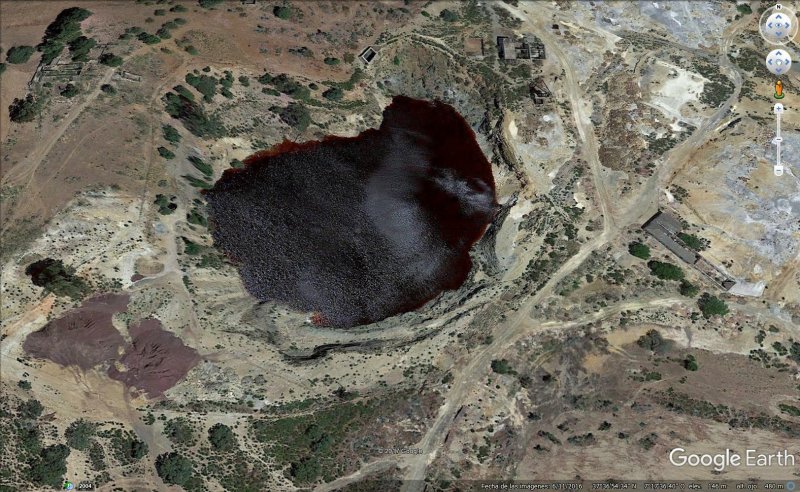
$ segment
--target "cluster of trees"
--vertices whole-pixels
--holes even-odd
[[[166,112],[171,116],[181,121],[186,129],[196,136],[203,138],[220,138],[226,134],[226,129],[217,117],[206,115],[201,106],[193,100],[193,95],[179,90],[178,87],[174,88],[179,94],[169,92],[164,96],[165,108]]]
[[[82,36],[80,23],[91,15],[91,12],[85,9],[76,7],[71,7],[60,12],[54,21],[46,28],[45,35],[42,42],[36,48],[42,52],[42,62],[47,64],[51,62],[60,55],[66,45],[70,44],[70,49],[73,53],[73,58],[80,57],[85,54],[84,49],[88,52],[87,44],[91,44],[88,39],[84,37],[82,41],[76,41]]]
[[[17,123],[32,122],[40,115],[46,101],[45,96],[34,96],[33,94],[29,94],[23,99],[15,98],[9,108],[9,116],[11,121]]]
[[[90,290],[86,282],[81,278],[75,275],[75,271],[72,267],[67,266],[60,260],[47,258],[30,264],[26,269],[26,274],[30,276],[33,284],[53,293],[58,296],[67,296],[75,299],[79,299],[85,296]]]

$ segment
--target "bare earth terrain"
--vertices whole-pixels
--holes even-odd
[[[800,463],[800,204],[798,71],[784,77],[784,176],[773,175],[773,78],[762,66],[771,47],[758,35],[758,18],[768,3],[699,1],[641,2],[254,0],[21,2],[0,0],[0,396],[0,489],[46,490],[83,482],[101,490],[463,490],[500,480],[797,480],[800,467],[775,463],[727,468],[675,466],[668,454],[677,447],[693,454],[785,450]],[[472,267],[466,280],[417,309],[364,325],[342,328],[273,300],[257,300],[246,291],[236,260],[226,256],[211,237],[215,225],[203,191],[255,153],[281,144],[355,135],[378,126],[394,96],[442,101],[464,117],[491,166],[498,206],[483,236],[469,251]],[[704,260],[692,266],[642,227],[660,210],[680,223],[679,245]],[[299,241],[321,235],[293,222]],[[498,50],[498,37],[508,37],[514,56]],[[30,56],[20,62],[11,48],[28,46]],[[402,214],[389,206],[386,222]]]

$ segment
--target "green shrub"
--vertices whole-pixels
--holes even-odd
[[[241,85],[245,87],[249,87],[250,85],[249,78],[246,76],[243,75],[238,77],[238,80]]]
[[[0,75],[5,72],[7,67],[6,63],[0,63]]]
[[[33,387],[32,386],[30,382],[26,380],[19,380],[17,384],[19,388],[23,389],[24,390],[29,390]]]
[[[188,9],[184,6],[180,4],[178,4],[170,8],[170,12],[180,13],[188,11]]]
[[[277,113],[281,120],[290,126],[300,131],[304,131],[311,123],[311,118],[307,108],[302,104],[293,102],[283,108],[278,108],[272,107],[270,110]]]
[[[287,6],[277,6],[273,8],[273,12],[274,16],[284,20],[291,18],[292,14],[292,9]]]
[[[190,175],[183,175],[182,177],[185,179],[194,187],[202,189],[210,189],[214,186],[210,183]]]
[[[206,115],[198,104],[183,95],[179,95],[169,92],[164,97],[166,112],[171,116],[180,120],[189,131],[196,136],[203,138],[219,138],[225,135],[226,130],[218,118]]]
[[[444,9],[440,12],[439,16],[441,19],[447,22],[454,22],[458,20],[459,18],[458,14],[448,9]]]
[[[655,261],[657,260],[651,260],[648,265],[653,275],[663,280],[681,280],[684,278],[684,274],[681,268],[670,263]]]
[[[105,84],[101,85],[101,91],[109,95],[114,95],[118,92],[117,91],[115,87],[109,84]]]
[[[496,359],[491,361],[491,368],[493,372],[500,374],[516,374],[516,372],[509,363],[506,359],[502,359],[498,360]]]
[[[678,233],[678,237],[690,248],[696,251],[701,251],[707,249],[707,241],[698,237],[694,235],[681,232],[682,233]]]
[[[691,371],[698,371],[699,367],[695,357],[689,353],[684,359],[682,364],[685,369]]]
[[[797,407],[792,405],[784,404],[779,404],[778,406],[781,411],[791,416],[796,417],[800,417],[800,408]]]
[[[213,174],[213,167],[205,162],[200,158],[196,156],[189,156],[188,159],[198,171],[199,171],[204,175],[210,178]]]
[[[181,418],[177,418],[169,421],[165,427],[165,433],[175,444],[182,444],[186,443],[192,439],[192,431],[190,426],[186,420]],[[199,245],[184,237],[182,237],[184,244],[184,254],[189,255],[199,255],[202,251],[202,247]]]
[[[177,209],[177,205],[173,201],[175,197],[170,198],[165,195],[161,194],[157,194],[154,203],[159,207],[158,212],[162,215],[170,215]]]
[[[175,445],[189,445],[193,443],[194,437],[192,427],[188,420],[182,416],[168,420],[164,427],[164,433]],[[199,252],[199,246],[183,237],[185,244],[187,254],[196,254],[195,250]]]
[[[654,353],[661,354],[666,353],[671,347],[671,342],[663,338],[658,330],[652,329],[642,336],[637,341],[637,345],[646,350],[654,351]]]
[[[168,160],[174,159],[175,155],[171,150],[170,150],[165,147],[161,146],[159,147],[158,148],[158,152],[160,156]]]
[[[69,84],[64,87],[64,89],[59,93],[63,96],[68,98],[72,98],[76,96],[76,95],[80,93],[79,89],[73,84]]]
[[[682,280],[680,286],[679,290],[680,294],[689,297],[695,297],[699,292],[699,288],[693,284],[685,280]]]
[[[155,464],[158,475],[166,484],[183,485],[189,481],[193,472],[193,466],[190,460],[175,452],[169,452],[158,456]]]
[[[205,9],[209,9],[214,7],[220,4],[224,0],[198,0],[199,5],[203,8]]]
[[[7,51],[6,56],[6,62],[13,64],[22,64],[28,62],[30,58],[35,51],[35,48],[31,46],[26,46],[16,46],[12,47]]]
[[[231,167],[236,169],[240,169],[245,167],[244,163],[241,160],[237,159],[233,159],[230,164]]]
[[[201,214],[195,207],[187,215],[187,222],[197,225],[205,227],[208,225],[206,217]]]
[[[344,97],[344,93],[341,89],[337,87],[333,87],[323,92],[322,96],[329,100],[334,101],[339,101]]]
[[[327,57],[324,59],[324,63],[331,66],[335,66],[340,64],[340,60],[338,58],[332,57]]]
[[[112,53],[103,53],[97,60],[104,65],[108,65],[110,67],[117,67],[122,65],[122,57],[116,55]]]
[[[213,77],[204,74],[199,76],[197,76],[189,72],[185,77],[186,82],[200,92],[204,97],[204,101],[211,102],[216,92],[217,79]]]
[[[138,40],[150,45],[156,44],[161,41],[161,37],[145,32],[141,32],[137,37]]]
[[[698,305],[704,317],[709,318],[716,315],[725,316],[729,311],[729,309],[725,302],[708,293],[704,293],[698,301]]]
[[[650,248],[646,245],[642,243],[638,242],[632,242],[629,246],[628,250],[630,254],[641,259],[646,260],[650,258]]]

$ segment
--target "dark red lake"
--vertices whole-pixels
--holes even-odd
[[[316,313],[325,324],[344,328],[378,321],[390,316],[419,308],[444,290],[457,289],[466,279],[472,267],[468,249],[482,236],[497,207],[492,169],[465,120],[449,105],[399,96],[384,110],[382,125],[353,137],[328,137],[320,141],[300,143],[287,142],[248,158],[243,169],[229,169],[206,195],[215,244],[236,263],[246,289],[258,299],[283,302],[297,309]]]

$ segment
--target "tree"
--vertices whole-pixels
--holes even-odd
[[[699,288],[693,284],[685,280],[682,280],[680,286],[679,290],[680,294],[689,297],[694,297],[699,293]]]
[[[101,89],[105,94],[112,95],[116,94],[117,91],[115,87],[109,84],[103,84],[102,86],[101,84]]]
[[[180,134],[172,125],[167,124],[162,126],[162,131],[164,139],[171,143],[176,143],[180,142],[181,138]]]
[[[170,452],[159,455],[156,460],[156,469],[159,476],[164,482],[168,484],[183,485],[191,478],[193,469],[191,461],[176,452]]]
[[[171,151],[165,147],[161,146],[159,147],[158,148],[158,152],[160,156],[168,160],[174,159],[175,155],[175,154]]]
[[[699,367],[695,357],[690,354],[685,357],[682,363],[683,367],[687,370],[692,371],[698,371]]]
[[[34,47],[28,46],[22,45],[24,46],[16,46],[12,47],[7,51],[6,58],[6,62],[13,64],[22,64],[27,62],[35,51]]]
[[[15,98],[11,105],[9,107],[9,115],[12,122],[18,123],[31,122],[41,113],[44,105],[44,98],[38,98],[31,94],[29,94],[23,99]]]
[[[60,260],[48,258],[34,262],[27,266],[25,271],[31,278],[33,284],[59,296],[68,296],[74,299],[80,299],[89,291],[89,287],[82,278],[75,275],[74,269],[66,265]]]
[[[99,62],[105,65],[112,67],[118,67],[122,65],[123,59],[119,56],[115,55],[112,53],[105,53],[99,57]]]
[[[159,43],[161,40],[161,38],[155,35],[145,32],[141,32],[137,37],[137,39],[145,43],[150,45]]]
[[[698,237],[694,235],[681,232],[682,233],[678,233],[678,237],[690,248],[696,251],[701,251],[707,249],[707,241]]]
[[[44,409],[42,405],[39,401],[34,399],[30,399],[20,404],[17,409],[19,414],[21,418],[28,419],[36,419],[41,416]]]
[[[29,390],[33,387],[32,386],[30,382],[26,380],[19,380],[17,384],[19,388],[23,389],[24,390]]]
[[[96,425],[81,419],[72,423],[65,431],[65,436],[67,444],[72,448],[80,450],[84,450],[87,449],[90,443],[90,439],[95,435],[96,429]]]
[[[87,61],[88,57],[88,52],[97,45],[97,42],[93,39],[84,36],[80,36],[70,42],[69,46],[73,61]]]
[[[644,349],[652,351],[658,354],[662,354],[668,351],[671,346],[671,342],[663,338],[658,330],[651,329],[637,340],[637,345]]]
[[[342,99],[345,93],[341,89],[337,87],[333,87],[323,92],[322,96],[329,100],[334,101],[338,101]]]
[[[28,475],[31,481],[38,485],[49,486],[57,488],[61,486],[63,482],[63,475],[67,472],[66,459],[70,453],[70,449],[63,444],[57,444],[42,449],[39,456],[30,464]]]
[[[208,437],[209,441],[214,448],[220,451],[228,451],[232,449],[236,446],[236,439],[234,434],[230,427],[224,424],[218,423],[211,427],[208,432]]]
[[[729,312],[729,309],[725,302],[714,296],[708,293],[704,293],[698,301],[698,305],[705,318],[709,318],[715,315],[723,316]]]
[[[302,104],[293,102],[284,108],[269,108],[272,110],[276,111],[282,121],[300,131],[304,131],[310,124],[311,120],[310,115],[306,107]]]
[[[201,7],[205,9],[209,9],[218,5],[223,1],[221,0],[199,0],[199,2],[198,2]]]
[[[273,14],[277,17],[284,20],[291,18],[292,14],[292,9],[287,6],[276,6],[273,10]]]
[[[650,258],[650,248],[646,245],[642,243],[638,242],[634,242],[629,244],[628,250],[630,254],[641,259],[646,260]]]
[[[187,445],[193,442],[193,435],[192,428],[188,420],[182,417],[178,417],[170,420],[165,424],[164,433],[173,443],[181,445]]]
[[[655,261],[657,260],[653,260],[647,263],[653,275],[654,275],[660,279],[665,280],[681,280],[684,278],[684,274],[681,268],[670,263]]]
[[[459,18],[458,14],[448,9],[444,9],[440,12],[439,17],[445,21],[450,22],[454,22],[458,20]]]
[[[60,93],[63,97],[71,98],[75,96],[80,92],[77,87],[73,84],[69,84],[65,86],[65,87]]]
[[[501,359],[499,360],[492,360],[491,364],[491,368],[495,373],[502,374],[516,374],[516,371],[512,367],[509,362],[505,359]]]

